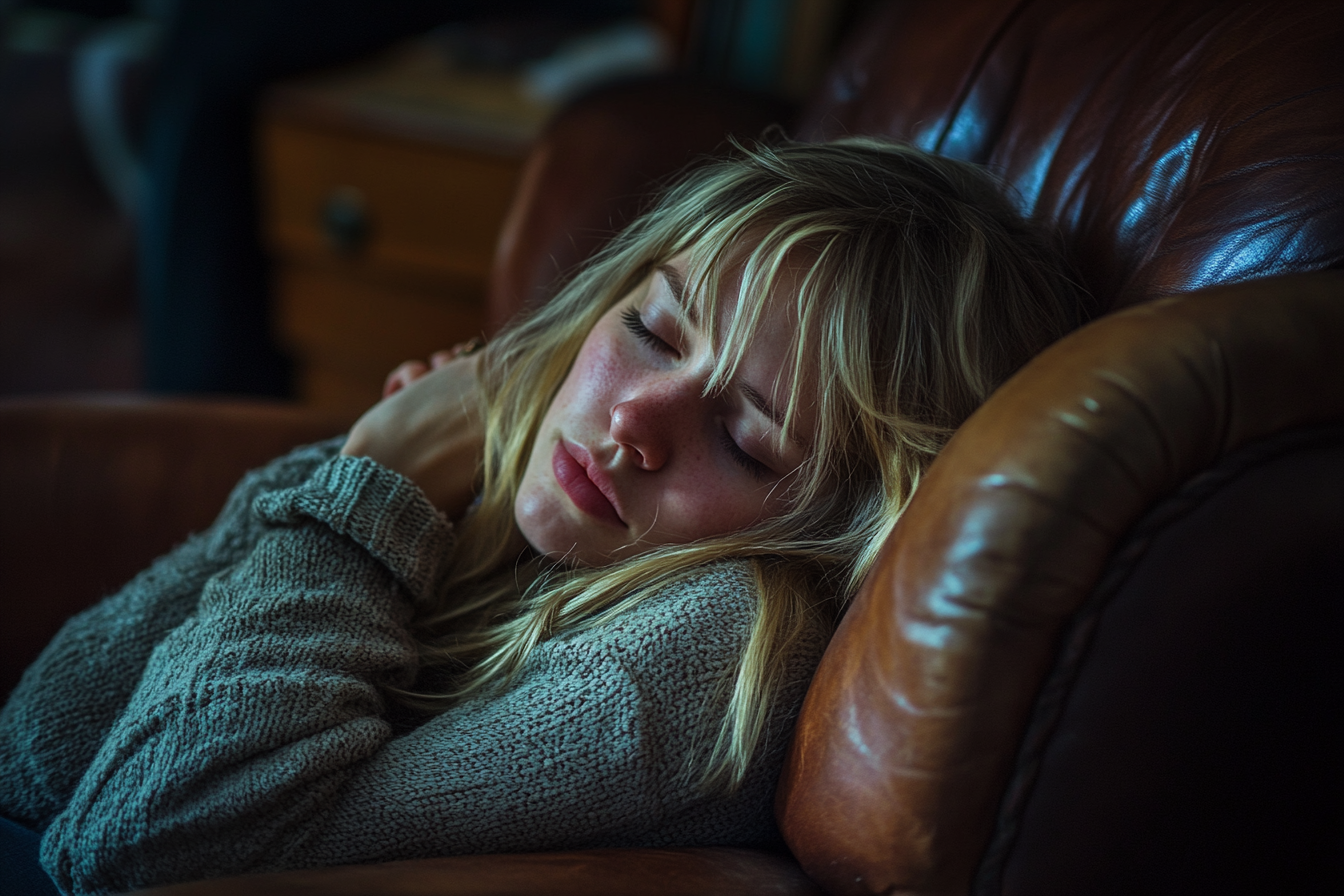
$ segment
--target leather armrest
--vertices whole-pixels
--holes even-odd
[[[342,432],[350,422],[290,405],[260,402],[159,400],[139,397],[57,398],[0,400],[0,593],[6,603],[0,637],[0,694],[6,694],[66,618],[116,588],[191,532],[207,527],[240,475],[293,447]]]
[[[562,112],[543,134],[529,156],[496,249],[489,294],[488,329],[491,334],[522,308],[547,299],[566,275],[599,248],[644,208],[653,189],[704,155],[726,148],[729,135],[751,140],[769,125],[787,123],[793,108],[777,100],[678,79],[658,79],[625,83],[590,95]]]
[[[1152,505],[1241,446],[1287,430],[1344,419],[1344,272],[1327,272],[1251,281],[1151,302],[1100,319],[1048,348],[999,389],[959,430],[931,468],[826,652],[804,703],[777,795],[777,818],[802,867],[836,893],[967,891],[984,852],[1033,706],[1060,647],[1060,639],[1125,535]]]
[[[140,891],[143,896],[224,896],[242,892],[257,896],[320,893],[330,896],[417,896],[432,893],[438,896],[624,896],[636,893],[646,896],[819,896],[824,892],[801,871],[791,857],[754,850],[722,848],[689,849],[609,849],[549,853],[464,856],[247,876],[189,883]]]
[[[1327,833],[1344,829],[1344,715],[1330,709],[1344,706],[1344,550],[1344,423],[1299,427],[1251,443],[1191,479],[1132,526],[1099,581],[1066,629],[1056,661],[1041,688],[973,893],[1310,893],[1331,891],[1338,876],[1338,842]]]

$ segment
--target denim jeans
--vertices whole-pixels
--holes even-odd
[[[148,181],[141,205],[138,239],[141,309],[145,332],[145,383],[153,391],[286,395],[289,389],[289,366],[270,338],[269,270],[261,244],[252,133],[255,101],[266,83],[306,70],[355,59],[380,47],[445,22],[536,11],[582,19],[602,19],[635,11],[634,0],[257,0],[177,0],[151,84],[143,142]]]
[[[39,862],[40,835],[23,826],[0,816],[0,896],[59,896],[58,890]]]

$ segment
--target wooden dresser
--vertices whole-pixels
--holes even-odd
[[[514,76],[455,72],[431,42],[422,40],[360,65],[283,84],[271,89],[263,101],[258,129],[266,239],[275,260],[276,330],[297,363],[299,396],[304,402],[354,415],[378,399],[384,376],[397,364],[480,334],[484,321],[484,293],[496,238],[508,207],[526,151],[553,109],[526,97]]]

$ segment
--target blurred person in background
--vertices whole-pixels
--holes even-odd
[[[266,84],[303,71],[353,60],[395,41],[447,22],[532,13],[595,22],[636,13],[637,0],[296,0],[168,0],[157,5],[165,33],[152,75],[143,144],[146,179],[138,215],[141,306],[145,331],[145,386],[153,391],[234,393],[282,396],[289,394],[289,364],[270,337],[269,266],[261,243],[253,143],[253,116],[259,93]]]

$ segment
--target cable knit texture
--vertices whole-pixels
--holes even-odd
[[[754,586],[744,565],[724,562],[661,592],[603,626],[551,639],[535,650],[515,685],[499,696],[469,700],[407,731],[393,731],[381,685],[408,683],[415,675],[415,650],[407,632],[411,603],[435,592],[452,539],[451,526],[412,482],[366,459],[339,457],[337,440],[303,448],[244,478],[211,530],[191,538],[112,597],[71,620],[27,673],[0,715],[0,813],[44,831],[42,863],[68,893],[103,893],[228,874],[468,853],[618,846],[767,845],[777,841],[770,805],[788,734],[826,637],[818,629],[791,655],[789,684],[772,710],[769,737],[743,787],[730,796],[702,796],[682,772],[704,718],[721,718],[724,682],[734,675],[755,614]]]

